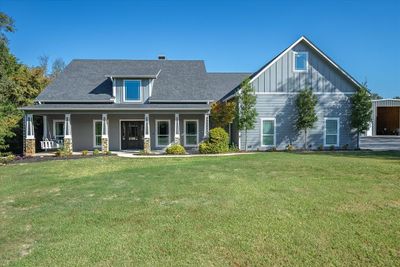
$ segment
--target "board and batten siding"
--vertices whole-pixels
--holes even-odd
[[[252,83],[256,93],[290,93],[297,92],[305,88],[312,88],[314,92],[321,93],[339,93],[337,92],[348,93],[355,92],[356,88],[351,81],[309,46],[302,41],[291,50],[286,52],[283,56],[267,69],[259,76]],[[299,52],[308,52],[308,72],[294,72],[293,69],[294,60],[293,53],[294,51]]]
[[[124,80],[140,80],[141,82],[141,88],[143,96],[143,102],[139,102],[141,103],[145,103],[148,99],[149,98],[149,94],[150,88],[149,90],[150,84],[150,80],[148,79],[117,79],[115,80],[116,86],[116,96],[115,103],[124,103],[123,98]],[[134,104],[136,103],[129,102],[129,104]]]
[[[254,87],[257,97],[256,109],[258,113],[255,129],[248,131],[247,142],[248,149],[253,150],[262,150],[267,148],[261,146],[261,118],[275,118],[276,122],[276,148],[281,149],[285,149],[287,145],[291,144],[297,147],[303,147],[304,143],[304,136],[295,129],[295,125],[297,110],[296,111],[295,100],[299,91],[307,88],[311,88],[318,98],[318,104],[316,108],[318,119],[314,128],[309,130],[308,139],[308,143],[313,149],[317,149],[320,145],[324,145],[325,123],[325,118],[339,118],[340,122],[339,132],[339,146],[341,147],[348,144],[350,148],[356,147],[357,140],[355,132],[351,129],[350,122],[351,109],[350,96],[357,90],[357,86],[348,78],[310,46],[306,42],[301,42],[285,53],[273,64],[252,81],[252,86]],[[293,67],[294,61],[293,51],[300,52],[308,52],[308,72],[295,72]],[[245,136],[242,130],[240,141],[241,149],[245,149]]]

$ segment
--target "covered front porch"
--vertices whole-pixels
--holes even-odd
[[[147,154],[153,151],[162,151],[172,144],[180,144],[189,150],[196,150],[200,142],[208,137],[209,125],[209,112],[203,111],[184,111],[178,112],[170,111],[128,112],[85,112],[81,111],[49,112],[27,112],[24,119],[24,154],[30,156],[36,153],[37,148],[43,151],[53,151],[61,148],[71,152],[100,150],[104,152],[111,151],[142,151]],[[33,121],[37,117],[42,118],[42,129],[35,129]],[[35,132],[40,133],[35,136]]]

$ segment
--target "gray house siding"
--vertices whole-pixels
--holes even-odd
[[[101,114],[71,114],[71,124],[73,144],[73,151],[94,150],[94,129],[93,120],[101,120]],[[144,114],[108,114],[109,128],[109,150],[116,151],[120,150],[120,120],[144,120]],[[170,120],[170,144],[174,143],[174,136],[175,130],[174,126],[175,116],[174,114],[150,114],[150,126],[151,148],[155,150],[165,149],[165,147],[156,147],[156,120]],[[180,124],[181,144],[184,145],[184,120],[199,120],[199,142],[203,141],[204,131],[204,114],[180,114]],[[65,115],[59,114],[55,114],[53,115],[48,115],[48,127],[49,137],[53,138],[54,136],[53,124],[54,120],[64,120]]]
[[[248,149],[267,149],[261,146],[261,118],[274,118],[276,121],[276,147],[279,149],[285,149],[287,145],[291,144],[297,147],[302,147],[304,143],[304,138],[302,134],[297,133],[295,126],[296,114],[295,99],[299,91],[311,87],[318,98],[317,114],[318,120],[314,128],[310,130],[308,137],[309,145],[315,149],[324,144],[325,118],[339,118],[340,126],[339,147],[347,144],[351,147],[356,147],[356,137],[349,124],[350,120],[351,107],[349,96],[357,90],[357,86],[348,78],[310,46],[303,41],[298,44],[284,54],[268,68],[261,73],[258,77],[253,80],[252,85],[254,87],[257,97],[256,107],[258,115],[255,129],[249,131],[247,142]],[[308,72],[295,72],[293,51],[300,52],[308,52]],[[241,149],[245,149],[245,136],[243,130],[241,133]]]
[[[117,79],[115,80],[116,86],[116,97],[115,102],[118,103],[124,103],[123,96],[124,80],[140,80],[138,79]],[[141,79],[141,88],[143,96],[143,101],[139,103],[146,103],[149,97],[150,87],[150,80],[148,79]]]
[[[253,85],[257,93],[278,93],[297,92],[307,87],[312,87],[314,92],[325,93],[343,92],[344,93],[355,92],[356,88],[348,78],[346,77],[309,46],[303,42],[302,42],[286,53],[277,61],[266,70],[257,78],[253,81]],[[293,57],[293,51],[300,52],[308,52],[308,72],[293,72],[293,66],[294,62]]]
[[[247,138],[247,145],[249,150],[263,150],[268,148],[261,147],[261,118],[275,118],[276,122],[276,149],[285,149],[287,145],[291,144],[298,148],[302,148],[304,144],[304,138],[303,133],[298,133],[295,128],[296,110],[295,103],[296,93],[289,95],[258,95],[256,108],[258,113],[256,124],[253,130],[248,131]],[[351,147],[356,147],[356,135],[349,125],[350,121],[350,103],[349,98],[345,95],[318,95],[318,105],[316,109],[318,118],[314,128],[309,130],[308,137],[308,143],[313,150],[324,144],[325,118],[339,118],[339,146],[341,147],[347,144]],[[241,137],[241,149],[245,149],[245,136],[242,130]]]

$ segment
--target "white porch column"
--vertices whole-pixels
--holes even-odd
[[[102,151],[104,152],[108,152],[109,150],[109,145],[108,126],[108,118],[107,114],[102,114],[102,144],[101,142],[102,147]]]
[[[24,125],[25,129],[25,146],[24,155],[27,156],[32,156],[34,155],[36,151],[35,150],[36,147],[35,142],[34,130],[33,119],[33,115],[31,114],[27,114],[24,119],[25,121]]]
[[[175,144],[180,144],[180,127],[179,114],[175,114],[175,125],[174,123],[175,127],[173,128],[175,128],[174,141]]]
[[[149,114],[145,114],[144,129],[144,153],[150,153],[151,151],[150,134],[150,125]]]
[[[208,138],[209,132],[210,128],[209,130],[209,115],[207,112],[204,116],[204,139]]]
[[[48,126],[47,117],[45,114],[43,117],[43,140],[49,139],[48,138]]]
[[[64,147],[67,151],[72,153],[73,149],[72,142],[72,138],[71,119],[71,114],[65,114],[64,127]]]

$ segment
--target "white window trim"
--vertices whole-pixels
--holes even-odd
[[[166,119],[162,119],[160,120],[155,120],[156,134],[156,147],[166,147],[170,145],[171,141],[171,121]],[[158,130],[158,122],[167,122],[168,124],[168,144],[166,145],[159,145],[158,140],[159,135]]]
[[[143,102],[143,93],[142,82],[141,80],[129,79],[124,79],[123,82],[123,102],[132,103],[139,103]],[[126,95],[125,90],[126,92],[125,83],[127,81],[138,81],[139,83],[139,89],[140,99],[138,100],[126,100]]]
[[[199,143],[199,120],[197,119],[186,119],[188,120],[184,120],[184,146],[187,147],[197,147]],[[196,137],[196,144],[194,145],[188,145],[186,142],[186,122],[196,122],[196,130],[197,130],[196,135],[197,139]]]
[[[340,118],[336,117],[325,117],[324,120],[324,147],[328,147],[332,146],[339,147],[340,141]],[[326,141],[326,124],[327,120],[336,120],[337,122],[337,143],[335,144],[327,144]]]
[[[260,133],[260,146],[268,148],[267,147],[271,148],[272,147],[276,147],[276,118],[268,117],[264,117],[260,118],[261,122]],[[263,121],[273,121],[274,125],[274,132],[273,145],[264,145],[263,142]]]
[[[100,123],[102,123],[102,120],[93,120],[93,147],[95,148],[99,148],[101,147],[101,143],[98,147],[96,144],[96,129],[95,124],[99,122]],[[102,137],[101,133],[100,136]]]
[[[299,52],[293,51],[293,71],[299,73],[304,72],[308,72],[309,60],[308,52],[302,51],[303,52]],[[296,67],[296,55],[298,55],[299,54],[305,54],[306,56],[306,65],[305,70],[297,70]]]
[[[58,122],[62,122],[64,125],[63,127],[65,128],[65,120],[53,120],[53,138],[56,139],[56,123]],[[64,139],[64,130],[62,136]]]

